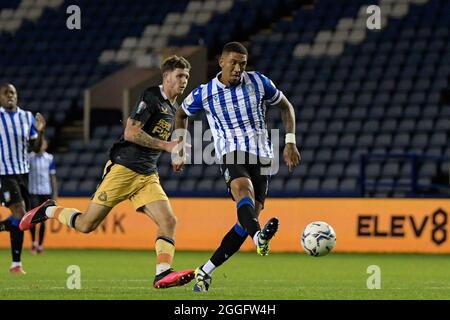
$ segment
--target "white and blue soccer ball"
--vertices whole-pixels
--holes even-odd
[[[328,223],[321,221],[316,221],[307,225],[304,230],[301,237],[301,242],[304,249],[306,253],[312,256],[317,257],[324,256],[330,253],[336,244],[336,235],[334,230]]]

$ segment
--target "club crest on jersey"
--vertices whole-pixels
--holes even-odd
[[[185,98],[184,103],[187,105],[191,105],[194,101],[193,93],[190,94]]]
[[[101,192],[99,196],[98,197],[99,200],[102,201],[107,201],[107,193],[105,192]]]
[[[168,107],[161,106],[161,113],[165,114],[169,114],[169,112]]]
[[[147,108],[147,104],[143,101],[141,101],[138,106],[137,109],[136,114],[140,114],[145,110],[143,109]]]

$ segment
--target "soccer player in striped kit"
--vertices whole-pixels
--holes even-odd
[[[299,164],[300,158],[295,139],[295,115],[293,106],[267,77],[257,72],[245,72],[248,54],[242,43],[232,42],[224,46],[219,62],[221,70],[217,77],[193,90],[184,101],[176,116],[176,129],[187,129],[187,117],[201,110],[205,110],[214,140],[216,156],[220,158],[221,171],[233,199],[237,205],[237,222],[225,236],[218,248],[209,260],[195,271],[195,280],[194,291],[208,291],[213,271],[238,251],[248,235],[252,238],[260,255],[267,255],[269,251],[269,242],[277,231],[279,222],[277,218],[270,218],[262,229],[257,218],[263,208],[268,189],[271,162],[274,157],[273,148],[268,135],[265,119],[266,104],[280,108],[286,136],[285,140],[284,159],[290,171]],[[181,170],[183,159],[173,162],[175,172]],[[179,139],[183,140],[183,133]]]
[[[54,156],[46,151],[48,147],[48,141],[44,136],[42,145],[39,152],[31,152],[29,155],[30,170],[29,175],[29,188],[31,208],[35,207],[49,199],[57,200],[57,189],[56,166]],[[43,252],[43,243],[45,232],[45,220],[39,224],[39,229],[38,240],[36,240],[36,231],[37,225],[31,228],[30,230],[32,242],[32,247],[31,252],[34,254],[39,254]]]
[[[6,231],[10,232],[12,256],[12,264],[9,270],[12,273],[21,274],[25,274],[21,262],[21,254],[23,243],[24,234],[19,228],[19,224],[21,219],[29,207],[28,180],[29,166],[29,158],[28,153],[30,145],[36,153],[40,148],[42,143],[42,138],[45,127],[45,120],[38,112],[35,118],[31,112],[24,110],[17,105],[18,99],[16,88],[11,84],[2,84],[0,87],[0,194],[1,202],[12,211],[12,215],[5,220],[0,222],[0,231]]]

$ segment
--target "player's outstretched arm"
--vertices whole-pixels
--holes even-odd
[[[295,112],[293,107],[291,103],[283,96],[281,100],[277,105],[281,110],[282,118],[283,125],[286,133],[285,144],[284,153],[283,151],[284,160],[290,171],[291,171],[300,163],[301,157],[299,151],[297,150],[295,138],[295,127],[296,123],[295,116]]]
[[[149,148],[161,150],[171,152],[172,150],[178,143],[176,140],[170,141],[165,141],[152,137],[144,131],[142,129],[144,124],[137,120],[132,119],[128,118],[124,134],[124,140]]]

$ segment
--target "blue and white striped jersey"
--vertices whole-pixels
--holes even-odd
[[[215,144],[216,156],[220,157],[232,151],[243,151],[263,157],[273,158],[273,147],[269,138],[265,118],[266,104],[273,105],[281,101],[283,94],[278,90],[270,79],[258,72],[243,72],[240,84],[228,87],[219,81],[220,72],[216,77],[206,84],[202,84],[190,93],[183,102],[181,106],[187,115],[191,116],[201,109],[205,110]]]
[[[26,111],[18,107],[15,112],[11,112],[0,106],[0,175],[24,174],[29,172],[28,149],[29,140],[36,139],[38,135],[35,118],[30,111]]]
[[[36,195],[52,195],[52,189],[50,177],[51,174],[56,174],[56,166],[53,155],[46,152],[39,154],[32,152],[29,155],[30,168],[29,175],[29,193]]]

